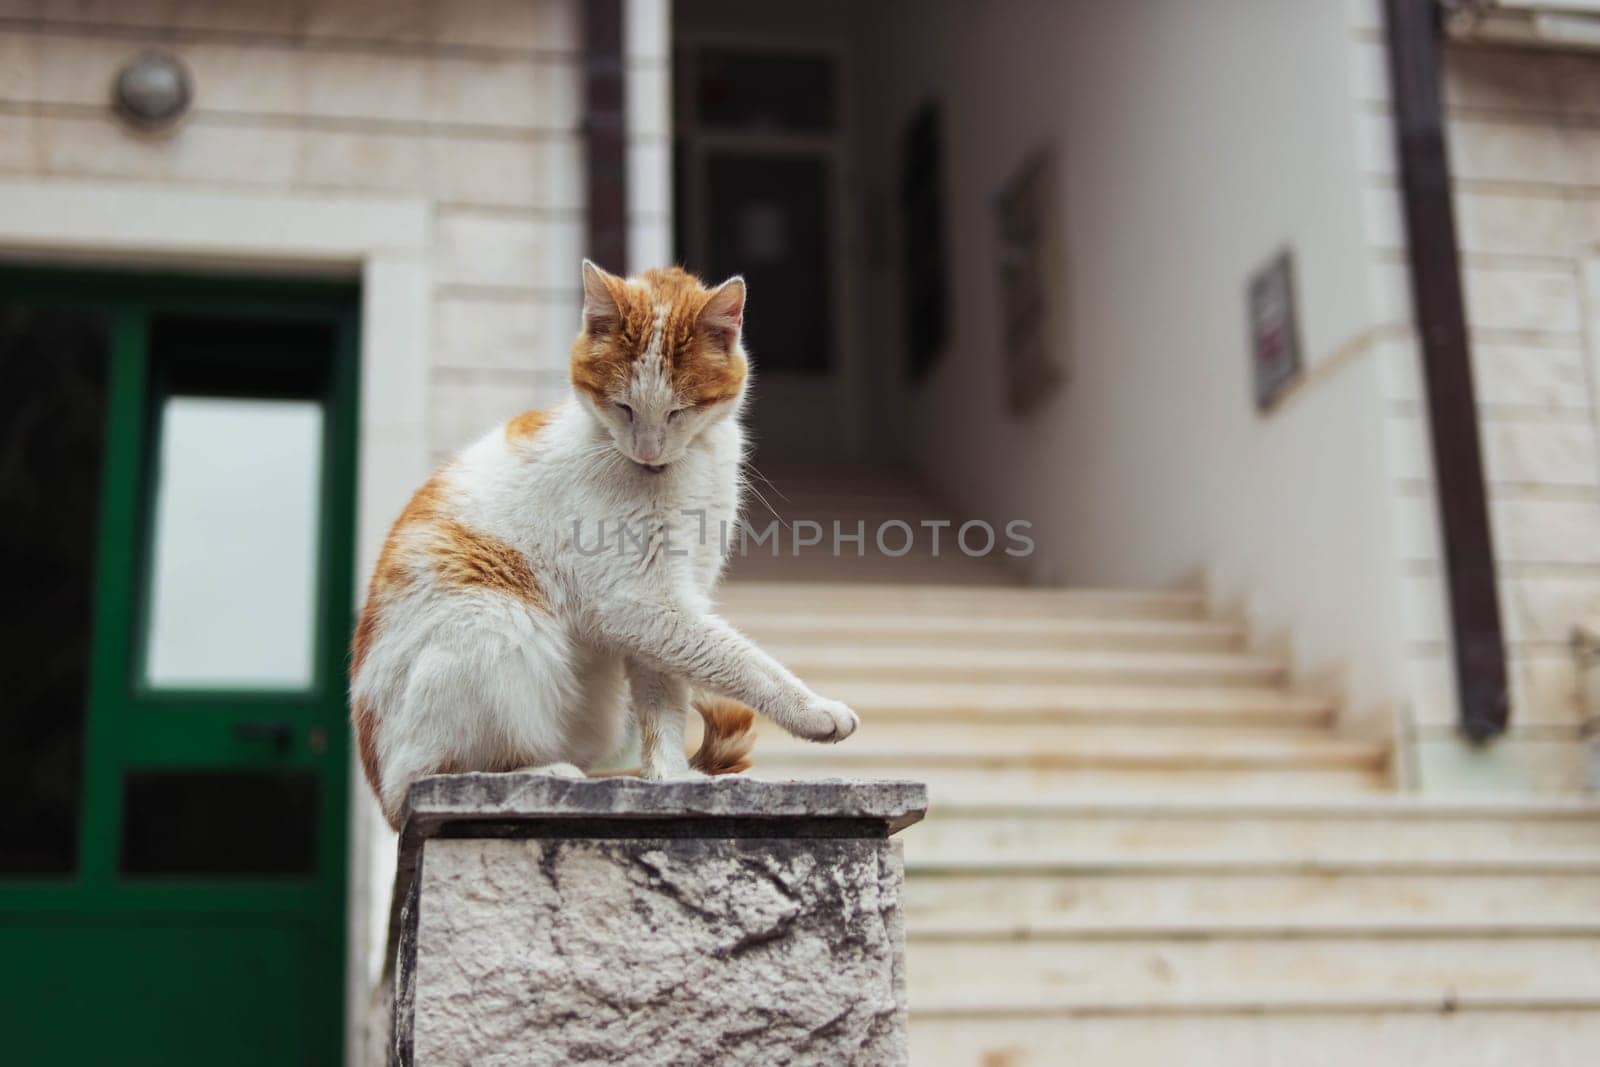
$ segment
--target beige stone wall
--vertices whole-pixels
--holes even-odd
[[[1512,731],[1486,753],[1475,753],[1455,738],[1456,700],[1420,361],[1410,321],[1405,239],[1399,199],[1382,23],[1377,0],[1349,0],[1363,130],[1366,212],[1381,361],[1410,696],[1406,718],[1408,769],[1424,789],[1567,791],[1581,787],[1585,778],[1574,660],[1567,644],[1574,624],[1600,597],[1600,466],[1585,319],[1584,270],[1600,253],[1600,56],[1452,46],[1445,57],[1448,136],[1479,411],[1512,680]]]
[[[567,343],[575,324],[584,199],[582,148],[577,132],[581,105],[579,6],[574,0],[342,0],[191,2],[168,0],[0,0],[0,174],[63,180],[106,179],[186,188],[426,197],[433,209],[429,446],[435,456],[456,448],[504,413],[551,400],[563,387]],[[192,113],[168,136],[133,134],[114,118],[107,103],[112,76],[124,59],[153,44],[169,49],[189,65],[197,91]],[[665,247],[666,109],[641,109],[632,156],[647,174],[632,202],[635,242],[646,249]],[[667,48],[664,3],[631,3],[635,102],[665,97]]]

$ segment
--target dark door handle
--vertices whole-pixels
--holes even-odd
[[[233,726],[234,735],[240,740],[249,741],[265,741],[270,743],[278,754],[286,754],[292,746],[293,728],[289,722],[270,720],[247,720],[236,722]]]

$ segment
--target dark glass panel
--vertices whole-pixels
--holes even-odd
[[[126,875],[225,877],[264,876],[307,876],[314,873],[317,838],[318,782],[313,772],[221,771],[144,771],[127,774],[124,787],[120,870]]]
[[[826,372],[833,363],[833,312],[829,281],[835,274],[827,260],[830,243],[826,165],[817,159],[726,156],[713,157],[708,164],[707,201],[711,206],[710,263],[701,265],[703,275],[714,282],[735,274],[744,274],[757,301],[748,318],[743,336],[760,371]]]
[[[101,312],[0,300],[0,558],[4,563],[7,587],[0,599],[0,812],[0,875],[66,874],[75,869],[82,782],[82,756],[91,659],[90,647],[109,344],[108,319]]]
[[[940,109],[933,103],[924,104],[910,120],[903,143],[900,210],[903,239],[904,310],[909,379],[919,381],[937,361],[946,341],[950,316],[944,221],[943,136]]]
[[[706,127],[798,133],[824,133],[833,130],[838,121],[833,61],[826,56],[705,48],[695,55],[694,101],[699,122]]]
[[[325,322],[283,322],[248,318],[214,317],[197,318],[160,316],[152,321],[150,345],[154,378],[166,391],[221,396],[319,398],[326,389],[331,367],[328,354],[335,342],[335,327]]]

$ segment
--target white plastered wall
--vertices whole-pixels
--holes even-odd
[[[866,140],[884,147],[872,164],[877,187],[894,190],[904,121],[928,97],[942,103],[953,330],[941,364],[905,394],[912,456],[923,475],[990,521],[1031,518],[1039,546],[1029,576],[1043,583],[1140,586],[1204,585],[1216,609],[1242,616],[1259,642],[1287,654],[1299,684],[1339,695],[1344,729],[1387,737],[1407,690],[1378,351],[1385,329],[1363,230],[1361,129],[1354,91],[1359,54],[1344,5],[1317,0],[1118,3],[1017,1],[990,5],[923,0],[888,4],[878,25],[879,83],[866,89],[878,117]],[[1057,148],[1065,230],[1070,379],[1056,395],[1023,417],[1005,411],[993,198],[1029,152],[1046,143]],[[1249,274],[1285,245],[1293,249],[1306,379],[1266,416],[1253,408],[1245,292]],[[882,347],[898,353],[899,289],[893,278],[870,297],[892,327]]]
[[[1596,171],[1600,56],[1450,47],[1445,58],[1447,129],[1511,683],[1512,731],[1485,750],[1460,740],[1427,425],[1409,291],[1381,1],[1186,4],[1016,3],[983,7],[952,2],[890,5],[876,28],[885,57],[869,142],[894,146],[908,111],[930,95],[945,101],[955,332],[943,366],[905,396],[913,455],[929,477],[988,518],[1030,517],[1040,526],[1035,581],[1133,585],[1203,582],[1216,608],[1240,611],[1259,640],[1288,653],[1297,683],[1337,693],[1345,728],[1396,736],[1400,781],[1428,792],[1567,793],[1586,787],[1582,718],[1568,636],[1600,593],[1600,461],[1597,457],[1592,272],[1600,230]],[[1050,140],[1062,151],[1073,378],[1053,401],[1022,419],[1003,413],[990,198],[1028,149]],[[1265,418],[1250,410],[1243,293],[1247,273],[1282,243],[1294,248],[1308,380]],[[883,154],[874,181],[893,189],[893,156]],[[886,283],[870,299],[894,309],[899,291]],[[895,309],[883,347],[898,350]]]

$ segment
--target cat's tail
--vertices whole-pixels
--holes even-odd
[[[700,746],[690,759],[690,766],[708,775],[741,773],[753,766],[750,756],[754,742],[754,712],[744,704],[729,699],[701,694],[696,696],[693,705],[702,718],[704,725]]]
[[[698,694],[691,703],[703,720],[702,739],[696,752],[689,757],[689,766],[707,775],[737,774],[749,769],[752,765],[750,754],[753,747],[755,718],[753,710],[742,703],[724,698]],[[620,770],[590,771],[590,778],[639,777],[642,769],[636,766]]]

